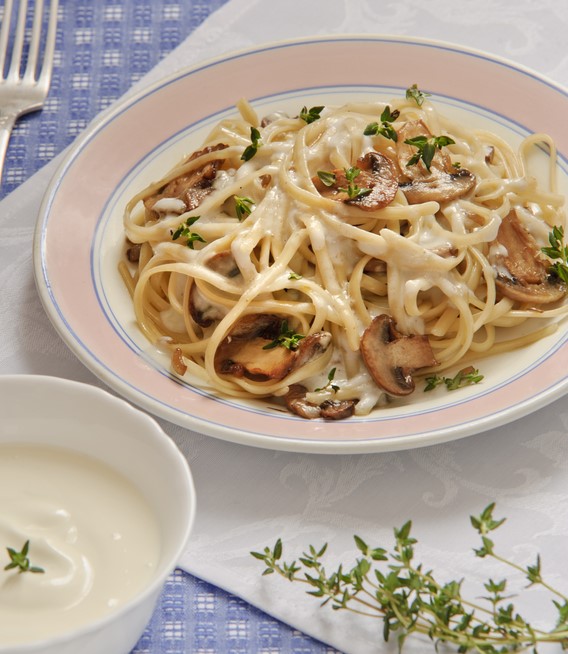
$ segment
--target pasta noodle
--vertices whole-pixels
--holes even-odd
[[[553,322],[566,314],[564,283],[550,271],[551,261],[541,253],[554,226],[564,227],[563,200],[555,184],[555,143],[545,134],[530,135],[516,152],[497,135],[453,122],[438,112],[431,101],[408,96],[390,103],[371,102],[303,109],[298,116],[275,114],[259,119],[252,105],[241,99],[236,116],[216,125],[200,148],[129,201],[124,218],[128,257],[119,266],[130,292],[138,325],[149,340],[171,350],[174,370],[221,395],[244,398],[282,397],[290,410],[306,418],[340,418],[367,413],[394,396],[406,396],[415,388],[413,374],[428,375],[463,366],[490,353],[521,347],[549,332]],[[544,186],[530,175],[529,157],[536,146],[549,150],[550,170]],[[513,328],[532,321],[536,327],[511,335]]]

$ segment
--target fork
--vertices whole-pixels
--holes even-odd
[[[11,52],[11,57],[8,52],[10,28],[12,17],[13,0],[5,0],[0,33],[0,179],[1,179],[8,143],[16,120],[22,115],[42,108],[50,87],[54,56],[58,6],[58,0],[50,0],[49,16],[42,57],[39,62],[43,28],[44,0],[35,0],[31,33],[26,30],[27,0],[20,0]]]

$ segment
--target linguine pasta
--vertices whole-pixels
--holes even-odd
[[[221,395],[246,398],[283,397],[288,408],[303,417],[337,418],[366,414],[392,397],[409,395],[415,387],[415,376],[462,368],[490,353],[519,348],[547,333],[566,311],[564,283],[550,271],[551,261],[541,252],[553,227],[564,225],[563,202],[555,184],[555,145],[546,134],[527,137],[516,152],[497,135],[449,121],[427,100],[410,96],[390,103],[353,103],[338,107],[304,107],[299,116],[271,115],[260,120],[248,102],[240,101],[236,117],[219,122],[199,149],[129,201],[124,220],[128,255],[119,267],[131,293],[137,322],[148,340],[171,351],[173,370]],[[545,186],[531,176],[527,161],[536,145],[550,150],[550,170]],[[519,336],[511,335],[521,323],[534,324]]]

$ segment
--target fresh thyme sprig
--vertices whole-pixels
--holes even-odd
[[[310,124],[315,121],[319,119],[322,111],[325,107],[323,106],[315,106],[309,109],[305,105],[298,116],[308,124]]]
[[[171,231],[172,240],[176,240],[182,237],[186,238],[186,244],[190,249],[194,249],[194,245],[196,241],[205,243],[206,241],[198,233],[190,231],[190,228],[201,216],[191,216],[181,223],[175,231]]]
[[[549,239],[550,247],[542,247],[542,252],[555,262],[549,267],[551,272],[564,282],[568,284],[568,247],[564,243],[564,230],[562,226],[554,226],[552,230],[549,234]]]
[[[351,167],[349,168],[344,168],[345,179],[347,183],[347,187],[338,187],[338,191],[346,193],[349,199],[351,200],[368,195],[372,189],[359,187],[354,180],[360,175],[361,171],[358,167]],[[321,170],[316,173],[323,184],[328,187],[334,186],[337,182],[337,177],[335,173],[327,171],[321,171]]]
[[[370,547],[360,536],[353,536],[360,555],[351,569],[342,564],[331,572],[327,572],[322,560],[328,545],[317,548],[311,545],[296,561],[282,562],[283,545],[279,538],[273,548],[266,547],[263,552],[251,552],[252,556],[265,564],[263,575],[277,573],[290,581],[306,584],[310,589],[307,593],[322,600],[322,605],[329,604],[333,610],[346,610],[383,620],[382,635],[385,641],[396,635],[400,652],[408,637],[414,634],[424,634],[432,640],[437,651],[440,643],[453,645],[459,653],[474,652],[486,654],[501,654],[529,649],[535,654],[539,643],[556,643],[568,650],[568,597],[549,585],[542,577],[540,556],[534,564],[523,567],[498,554],[490,534],[502,525],[505,520],[493,518],[494,502],[485,508],[480,515],[470,517],[471,524],[481,539],[481,546],[474,550],[476,557],[493,559],[524,577],[531,586],[539,586],[553,595],[552,602],[558,613],[555,625],[550,631],[536,629],[517,612],[507,593],[507,580],[489,580],[484,583],[486,593],[485,602],[467,599],[462,593],[462,581],[439,582],[432,572],[414,560],[414,547],[417,541],[411,534],[412,522],[408,521],[400,529],[394,529],[394,545],[391,550],[381,547]]]
[[[429,376],[425,378],[426,385],[424,389],[425,392],[432,390],[440,385],[445,384],[449,391],[458,389],[464,386],[480,383],[484,379],[483,375],[479,374],[479,370],[472,367],[471,365],[459,371],[454,377],[445,377],[437,375]]]
[[[315,389],[315,393],[316,392],[325,390],[330,389],[336,392],[340,390],[340,387],[337,385],[332,383],[334,379],[336,371],[335,367],[329,371],[327,378],[327,383],[323,387]]]
[[[417,152],[410,158],[406,165],[408,167],[417,164],[421,159],[429,172],[436,151],[443,147],[456,143],[452,138],[444,135],[440,136],[434,136],[428,137],[424,135],[420,135],[406,140],[404,142],[417,148]]]
[[[262,145],[260,131],[256,128],[251,126],[250,134],[251,144],[245,148],[241,157],[241,160],[248,161],[254,157],[261,146]]]
[[[272,349],[278,346],[281,346],[293,351],[297,349],[300,340],[304,338],[304,336],[289,328],[287,320],[283,320],[280,327],[280,333],[274,340],[263,346],[264,350]]]
[[[11,562],[4,566],[5,571],[13,569],[17,569],[19,573],[29,572],[34,573],[45,573],[44,569],[38,566],[31,565],[30,560],[28,556],[30,541],[26,540],[20,552],[10,547],[7,547],[7,551]]]
[[[414,84],[406,90],[406,99],[410,100],[414,100],[418,106],[422,106],[422,105],[427,97],[431,97],[431,94],[423,92],[418,89],[417,84]]]
[[[255,203],[251,198],[238,196],[234,196],[236,214],[239,221],[240,222],[249,215],[252,211],[252,207]]]
[[[396,143],[398,139],[398,135],[391,123],[395,121],[400,116],[400,111],[398,110],[391,111],[389,106],[386,106],[381,115],[380,122],[374,122],[367,125],[364,131],[364,135],[381,135],[388,139],[392,140]]]

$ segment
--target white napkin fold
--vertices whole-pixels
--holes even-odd
[[[392,454],[340,456],[294,454],[253,449],[199,435],[161,421],[188,458],[196,480],[198,513],[193,537],[180,565],[191,573],[224,588],[286,622],[349,654],[396,651],[396,646],[382,643],[380,622],[318,607],[317,601],[305,595],[302,588],[274,576],[261,578],[262,565],[248,554],[282,538],[291,559],[297,557],[308,544],[330,543],[330,562],[353,561],[356,555],[351,535],[358,534],[374,545],[391,544],[393,528],[412,518],[420,557],[445,578],[496,579],[508,573],[479,561],[471,551],[479,542],[469,526],[469,515],[497,500],[497,514],[509,518],[495,538],[503,552],[525,565],[532,562],[540,551],[549,580],[568,591],[568,566],[564,555],[568,530],[568,412],[564,399],[510,426],[448,444]],[[492,52],[539,70],[561,83],[568,83],[568,56],[565,46],[568,23],[565,0],[479,0],[465,3],[452,0],[401,0],[394,2],[331,0],[230,0],[131,90],[131,94],[176,69],[233,50],[269,41],[314,34],[349,33],[403,34],[444,40]],[[64,346],[42,310],[33,283],[30,243],[42,195],[62,156],[58,157],[0,203],[0,369],[2,373],[52,374],[103,386]],[[537,593],[526,603],[538,620],[548,615]],[[411,639],[407,652],[433,652],[433,647]]]

